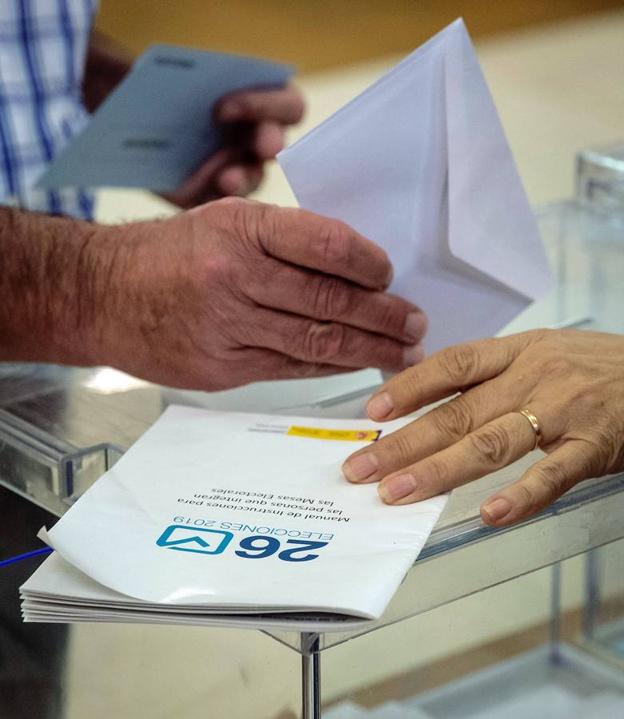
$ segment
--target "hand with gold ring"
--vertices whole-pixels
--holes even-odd
[[[346,478],[353,482],[379,482],[379,495],[388,504],[409,504],[450,490],[508,465],[539,446],[547,455],[535,462],[520,479],[491,496],[481,507],[482,521],[493,526],[506,526],[536,513],[581,481],[624,470],[624,336],[577,330],[535,330],[498,339],[489,339],[448,347],[391,379],[370,399],[366,409],[370,418],[379,422],[404,416],[436,401],[452,397],[401,429],[350,456],[342,467]]]

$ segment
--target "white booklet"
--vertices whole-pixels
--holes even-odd
[[[290,417],[223,412],[172,406],[100,480],[42,537],[56,550],[21,588],[25,621],[102,621],[212,624],[328,631],[379,617],[424,545],[445,504],[446,495],[408,506],[390,507],[380,502],[375,484],[351,485],[341,475],[341,464],[351,452],[408,423],[407,418],[377,426],[372,421]]]

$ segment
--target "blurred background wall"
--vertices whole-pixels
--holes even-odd
[[[156,41],[190,45],[195,47],[263,56],[296,64],[301,72],[313,71],[413,49],[458,16],[463,16],[472,36],[476,38],[548,22],[595,13],[624,5],[622,0],[464,0],[267,0],[101,0],[97,26],[137,54]]]

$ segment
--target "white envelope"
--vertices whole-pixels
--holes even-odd
[[[343,220],[384,248],[393,262],[395,274],[390,290],[419,305],[427,313],[430,322],[425,347],[429,352],[454,343],[496,333],[531,302],[546,294],[552,286],[552,278],[540,236],[491,97],[463,21],[457,20],[422,46],[356,98],[279,155],[278,160],[302,208]]]

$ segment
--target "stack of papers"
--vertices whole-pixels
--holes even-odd
[[[102,621],[289,628],[316,631],[344,630],[380,616],[425,543],[447,500],[442,496],[408,506],[390,507],[380,502],[375,485],[351,485],[341,476],[341,464],[351,452],[406,424],[409,419],[378,425],[365,420],[316,419],[208,411],[194,408],[170,407],[109,472],[96,482],[50,531],[39,535],[56,550],[21,588],[24,620],[54,622]]]

